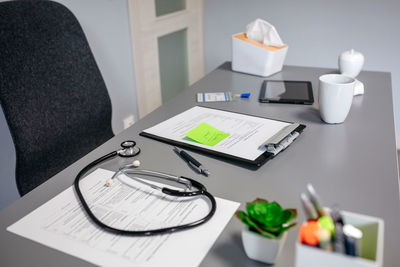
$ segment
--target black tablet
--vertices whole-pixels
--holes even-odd
[[[314,101],[313,95],[312,86],[311,82],[307,81],[286,81],[268,80],[264,80],[263,85],[262,83],[259,99],[260,102],[279,103],[304,104],[312,105]]]

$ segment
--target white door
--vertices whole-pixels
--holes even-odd
[[[128,0],[133,46],[133,50],[139,118],[149,113],[174,96],[186,87],[194,83],[204,75],[203,30],[203,0]]]

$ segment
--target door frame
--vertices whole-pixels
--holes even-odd
[[[128,0],[128,6],[132,41],[133,57],[135,71],[139,118],[143,117],[155,109],[162,105],[162,99],[160,77],[158,47],[158,38],[171,33],[185,29],[187,32],[188,74],[189,86],[204,76],[204,59],[203,36],[203,0],[186,0],[186,8],[183,10],[157,17],[156,16],[154,0]]]

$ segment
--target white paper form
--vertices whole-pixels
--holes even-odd
[[[213,217],[206,223],[198,227],[185,231],[149,237],[135,237],[115,235],[104,231],[93,224],[87,216],[77,198],[72,186],[7,228],[9,231],[97,265],[110,266],[197,266],[207,253],[238,207],[239,203],[217,198],[217,210]],[[116,180],[112,188],[104,186],[106,180],[112,176],[113,172],[102,169],[98,169],[81,180],[82,191],[97,216],[102,220],[115,227],[143,230],[174,225],[178,222],[187,222],[198,219],[209,212],[208,202],[198,198],[190,201],[179,201],[172,199],[167,199],[164,194],[139,183],[135,183],[136,189],[126,185]]]
[[[250,160],[255,160],[267,150],[262,144],[291,123],[284,122],[263,118],[213,109],[196,106],[165,121],[143,131],[143,132],[180,142],[232,155],[238,157]],[[203,122],[208,124],[219,130],[231,134],[213,147],[194,142],[187,138],[185,134]]]

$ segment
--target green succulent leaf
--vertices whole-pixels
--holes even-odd
[[[296,223],[288,224],[292,221],[297,217],[297,209],[287,209],[283,210],[281,206],[277,202],[273,202],[269,203],[266,199],[256,198],[253,202],[247,203],[246,208],[247,214],[243,211],[236,212],[236,217],[238,217],[244,224],[248,226],[251,231],[255,231],[264,236],[271,238],[280,238],[283,232],[288,230],[296,225]]]
[[[239,218],[243,223],[249,227],[258,227],[258,225],[254,223],[246,213],[242,211],[237,211],[235,214],[237,218]]]
[[[262,203],[267,204],[270,203],[266,200],[261,198],[257,198],[251,203]]]
[[[280,221],[280,215],[282,211],[282,210],[281,206],[277,203],[275,202],[269,203],[265,201],[259,201],[255,202],[247,203],[246,209],[250,217],[259,224],[262,225],[270,225],[275,226],[279,225]]]
[[[274,226],[278,226],[282,225],[282,221],[281,221],[283,209],[281,207],[277,202],[273,202],[269,204],[267,208],[267,216],[266,221],[268,225]]]
[[[264,236],[271,238],[276,238],[276,236],[266,231],[265,231],[252,221],[250,217],[244,212],[242,211],[237,211],[235,214],[241,221],[251,229],[259,233]]]
[[[282,228],[282,226],[272,226],[266,225],[265,227],[264,225],[264,230],[266,230],[267,231],[275,234],[280,232]]]
[[[285,224],[290,222],[297,218],[297,210],[295,209],[286,209],[282,211],[280,220],[281,224]]]
[[[273,239],[279,238],[274,234],[270,233],[259,228],[254,229],[260,234],[263,236]]]

